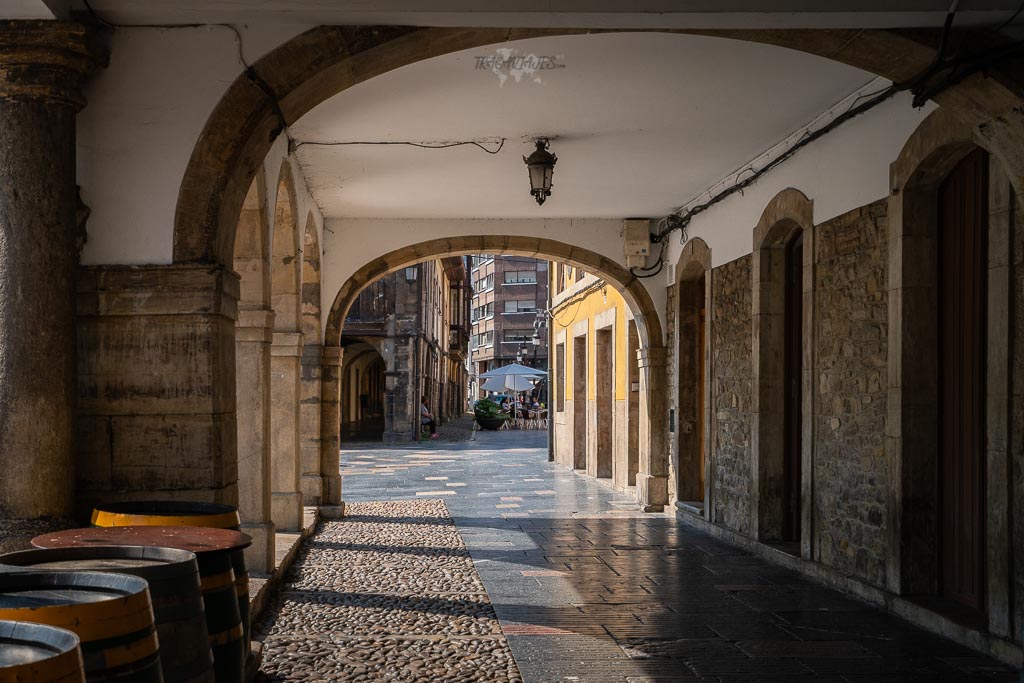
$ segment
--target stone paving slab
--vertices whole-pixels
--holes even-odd
[[[438,490],[444,481],[467,483],[443,499],[473,561],[524,682],[753,681],[843,683],[990,681],[1020,683],[1020,673],[894,617],[662,514],[644,514],[631,509],[629,500],[593,480],[547,462],[546,435],[541,432],[480,432],[473,443],[426,448],[352,449],[341,453],[347,501],[416,499],[416,492]],[[415,561],[447,566],[452,554],[411,551],[424,543],[415,529],[435,522],[420,520],[408,539],[394,540],[402,568],[416,566]],[[385,477],[374,474],[372,464],[388,462],[395,474]],[[497,508],[516,503],[521,508]]]
[[[323,521],[301,550],[281,589],[254,630],[255,638],[263,642],[263,662],[258,676],[264,681],[492,681],[518,683],[522,680],[489,599],[468,552],[442,500],[350,503],[348,517],[337,521]]]

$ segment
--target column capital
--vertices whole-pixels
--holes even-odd
[[[95,29],[76,22],[33,20],[0,21],[0,99],[46,102],[79,110],[86,104],[82,91],[82,84],[96,68],[106,65],[108,58],[107,50],[99,44]]]

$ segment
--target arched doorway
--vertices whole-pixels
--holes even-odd
[[[385,371],[385,362],[377,347],[369,342],[345,338],[341,391],[342,400],[341,441],[379,441],[384,433]]]
[[[711,254],[707,244],[697,237],[686,244],[675,270],[677,285],[678,393],[677,466],[677,500],[684,508],[702,515],[706,499],[709,421],[707,417],[708,405],[707,368],[710,361],[707,351],[707,306],[710,290],[708,282],[711,268]]]
[[[890,400],[900,410],[901,420],[892,426],[885,453],[893,467],[894,494],[886,516],[891,538],[886,575],[890,590],[905,595],[924,596],[941,610],[947,602],[1003,637],[1013,631],[1012,618],[1005,608],[1015,580],[1008,567],[1015,542],[1008,529],[1009,513],[1004,484],[1012,478],[1006,445],[1014,408],[1007,403],[1007,368],[1013,355],[1011,311],[1013,279],[1004,252],[987,246],[1008,243],[1020,211],[1005,164],[966,126],[941,109],[927,118],[915,131],[892,166],[893,192],[889,200],[891,233],[889,271],[899,276],[889,286],[890,311],[899,305],[903,318],[891,322],[888,341]]]
[[[813,472],[813,440],[805,435],[805,427],[813,424],[813,380],[806,368],[813,367],[813,359],[814,237],[813,204],[800,190],[787,189],[775,196],[764,210],[753,234],[754,257],[752,265],[753,292],[754,404],[752,481],[751,528],[760,540],[783,543],[788,552],[810,558],[812,507],[802,502],[812,500]]]
[[[938,188],[939,374],[940,509],[941,594],[976,611],[986,610],[986,553],[985,464],[986,426],[985,421],[987,309],[989,154],[978,147],[963,157],[944,179]]]

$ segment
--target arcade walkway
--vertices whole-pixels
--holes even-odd
[[[263,628],[266,647],[264,670],[267,680],[473,680],[604,681],[1019,681],[1017,672],[718,541],[667,516],[637,513],[624,498],[591,480],[546,462],[546,434],[539,432],[483,432],[474,442],[351,449],[341,453],[346,500],[355,504],[345,522],[324,522],[305,550]]]

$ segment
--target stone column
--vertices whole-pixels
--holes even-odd
[[[303,502],[299,486],[299,429],[300,411],[302,334],[293,332],[274,332],[271,350],[271,444],[272,519],[279,530],[296,531],[302,528]]]
[[[321,373],[323,347],[317,344],[303,346],[301,362],[300,432],[300,487],[305,505],[320,505],[322,501],[322,482],[320,465]]]
[[[275,563],[275,526],[271,517],[271,347],[273,340],[274,311],[266,309],[240,311],[236,331],[236,413],[238,441],[239,511],[242,521],[242,530],[253,538],[253,543],[246,551],[246,564],[255,573],[268,573],[274,570]]]
[[[0,21],[0,471],[0,518],[25,520],[70,517],[73,506],[73,445],[76,380],[76,341],[75,290],[77,262],[75,115],[85,104],[80,88],[84,80],[103,58],[86,26],[73,23],[46,21]],[[10,520],[5,531],[19,528]]]
[[[340,475],[340,461],[341,383],[342,371],[343,349],[339,347],[324,347],[322,355],[320,373],[320,470],[322,479],[321,512],[323,516],[340,516],[344,511],[344,504],[342,498],[342,479]]]
[[[667,349],[663,347],[645,347],[636,352],[640,376],[640,418],[639,447],[639,471],[636,478],[637,497],[646,512],[660,512],[668,501],[668,436],[666,420],[667,376]]]

